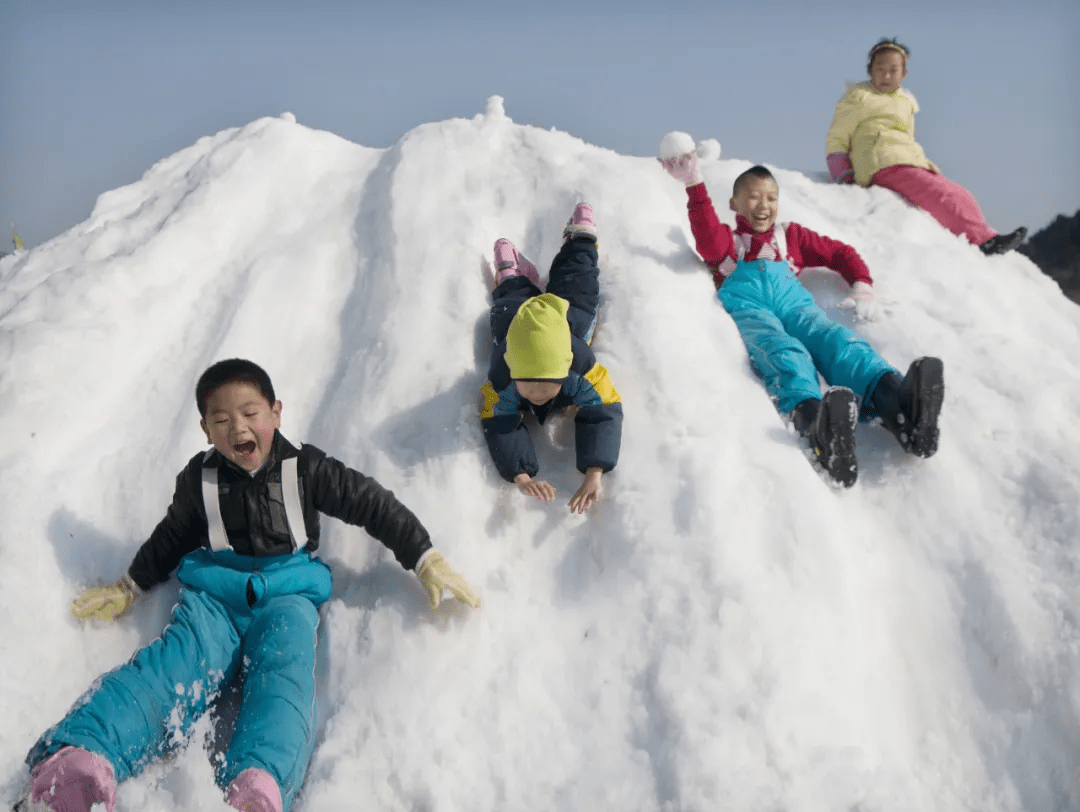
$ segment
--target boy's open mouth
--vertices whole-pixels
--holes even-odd
[[[234,450],[245,456],[250,456],[256,450],[256,443],[253,441],[248,441],[234,445]]]

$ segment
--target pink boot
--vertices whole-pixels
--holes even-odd
[[[226,800],[229,806],[241,812],[283,812],[283,803],[279,788],[274,778],[267,772],[259,768],[252,767],[244,770],[232,781],[228,789]]]
[[[590,204],[582,202],[577,205],[563,232],[563,242],[580,237],[587,237],[596,241],[596,224],[594,220],[592,208]]]
[[[104,803],[108,812],[114,812],[117,785],[114,770],[110,762],[103,756],[78,747],[66,746],[44,761],[36,765],[32,772],[28,797],[29,809],[53,812],[91,812],[91,805]]]
[[[539,275],[534,264],[523,255],[519,254],[511,243],[505,239],[498,239],[494,246],[494,252],[496,273],[495,280],[496,286],[508,277],[523,275],[539,288]]]

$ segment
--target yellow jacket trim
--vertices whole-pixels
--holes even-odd
[[[611,382],[608,370],[603,366],[599,364],[595,364],[586,374],[584,377],[593,387],[601,399],[603,404],[621,402],[621,397]]]
[[[500,399],[499,395],[494,389],[490,382],[486,382],[481,388],[482,403],[480,417],[482,419],[490,419],[494,414],[494,408]]]

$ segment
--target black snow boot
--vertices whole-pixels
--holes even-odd
[[[849,388],[835,387],[827,390],[821,400],[809,399],[798,404],[792,412],[792,422],[797,431],[808,440],[817,462],[830,478],[846,487],[851,487],[857,480],[857,462],[855,454],[855,427],[858,416],[858,407],[854,393]]]
[[[1003,254],[1016,249],[1022,244],[1027,235],[1027,231],[1026,227],[1020,227],[1015,230],[1007,234],[997,234],[978,246],[985,255]]]
[[[924,458],[931,457],[938,450],[939,435],[938,420],[944,398],[943,362],[935,357],[921,357],[912,363],[905,377],[901,379],[897,373],[889,373],[880,380],[871,397],[870,406],[880,417],[883,425],[895,436],[905,451]]]

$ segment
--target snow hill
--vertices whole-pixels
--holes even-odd
[[[988,258],[885,190],[842,187],[778,168],[782,216],[854,245],[869,263],[890,313],[857,328],[900,370],[924,353],[944,358],[947,384],[940,452],[930,461],[907,457],[881,427],[859,426],[860,483],[840,493],[816,474],[751,372],[739,337],[692,248],[683,189],[649,157],[625,157],[562,133],[513,124],[496,96],[479,116],[421,125],[388,149],[370,149],[298,124],[287,114],[209,136],[154,165],[139,182],[102,194],[89,220],[41,246],[0,262],[0,805],[13,803],[25,780],[24,753],[94,679],[159,634],[177,593],[174,581],[153,590],[120,623],[83,626],[67,613],[81,588],[117,578],[167,507],[178,470],[204,443],[192,394],[197,375],[216,359],[244,355],[268,368],[284,405],[284,435],[318,445],[389,486],[421,517],[452,564],[485,594],[485,609],[471,613],[448,602],[432,614],[415,580],[363,532],[327,519],[321,552],[335,570],[335,595],[323,611],[319,742],[297,810],[761,812],[1055,811],[1080,809],[1080,310],[1022,255]],[[510,238],[545,271],[576,201],[595,205],[602,257],[603,314],[594,347],[625,401],[624,452],[599,505],[584,518],[564,506],[577,485],[570,422],[557,420],[535,432],[543,471],[560,492],[556,503],[529,501],[496,476],[475,417],[488,354],[486,257],[496,237]],[[212,723],[205,719],[190,746],[120,787],[119,810],[224,810],[205,750]],[[722,218],[733,178],[751,162],[714,158],[702,167]],[[808,271],[806,283],[836,319],[846,283],[828,271]]]

